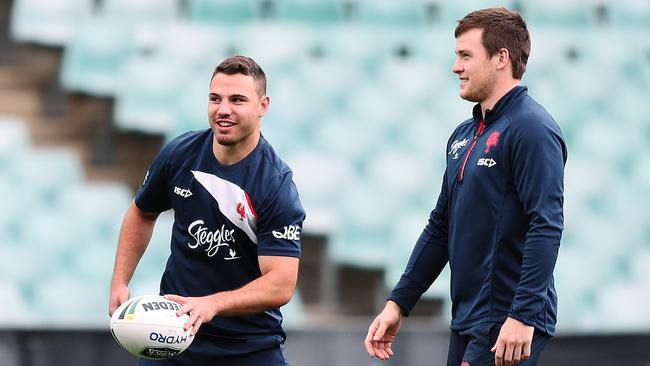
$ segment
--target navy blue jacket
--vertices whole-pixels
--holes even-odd
[[[452,330],[464,330],[485,322],[502,323],[509,315],[551,336],[555,333],[557,298],[554,286],[553,271],[558,253],[563,226],[563,175],[567,152],[560,128],[544,108],[527,95],[527,87],[517,86],[502,97],[483,119],[480,105],[474,106],[473,117],[457,127],[447,144],[447,166],[437,204],[416,244],[404,273],[389,298],[399,304],[406,316],[449,261],[451,270]]]

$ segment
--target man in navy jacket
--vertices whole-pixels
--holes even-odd
[[[567,152],[560,128],[544,108],[528,96],[526,87],[520,85],[530,50],[530,37],[524,21],[519,14],[503,8],[474,11],[461,19],[455,31],[457,55],[453,70],[460,78],[460,98],[476,103],[472,117],[458,126],[447,143],[447,164],[437,204],[416,244],[404,273],[391,294],[384,309],[371,324],[365,342],[368,355],[386,360],[393,355],[391,346],[402,321],[449,261],[451,272],[452,318],[448,366],[511,365],[535,365],[546,342],[555,332],[557,301],[553,277],[563,226],[563,174]]]

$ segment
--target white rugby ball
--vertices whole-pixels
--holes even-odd
[[[111,333],[119,344],[134,356],[150,359],[166,359],[174,356],[184,351],[192,342],[194,338],[190,333],[190,329],[186,332],[183,328],[189,318],[187,314],[178,317],[175,312],[182,306],[175,302],[156,295],[144,295],[132,298],[119,306],[111,317],[110,325]]]

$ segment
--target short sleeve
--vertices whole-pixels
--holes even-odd
[[[173,147],[171,143],[162,148],[154,160],[147,171],[142,185],[136,194],[135,201],[137,207],[143,211],[150,212],[162,212],[171,209],[171,201],[166,189],[167,185],[169,169],[169,161],[172,155]]]
[[[264,207],[258,213],[258,255],[283,256],[300,257],[300,239],[305,213],[300,201],[297,189],[292,179],[292,173],[288,172],[278,178],[278,183],[274,186],[265,202]]]

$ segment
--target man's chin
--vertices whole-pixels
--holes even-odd
[[[481,100],[477,95],[470,93],[461,91],[460,93],[460,97],[465,100],[471,102],[480,102]]]
[[[220,134],[215,133],[215,138],[216,142],[220,145],[226,146],[230,146],[235,145],[237,141],[231,136]]]

